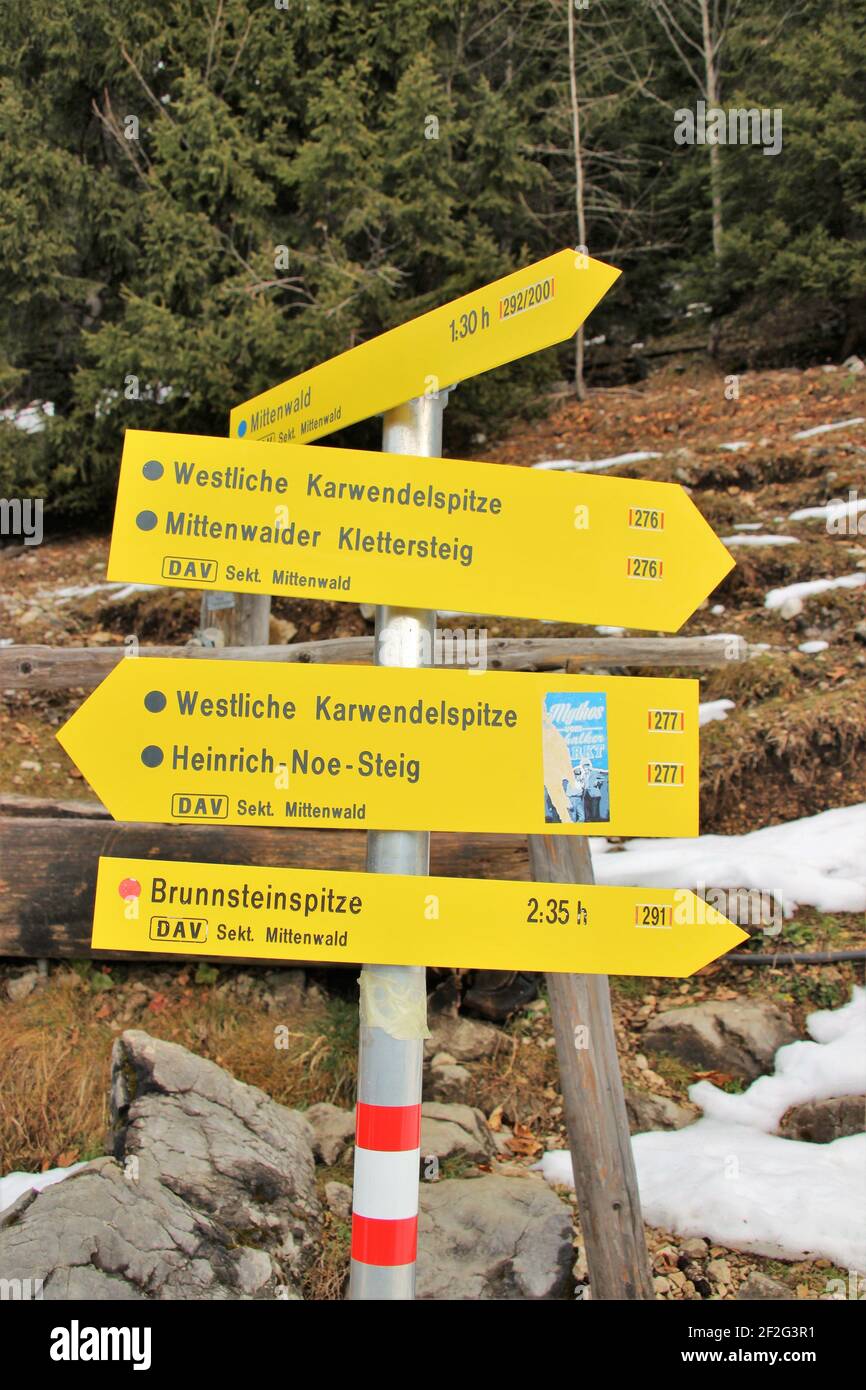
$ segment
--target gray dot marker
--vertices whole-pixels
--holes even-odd
[[[164,692],[154,690],[148,693],[144,698],[144,706],[147,711],[153,713],[160,713],[165,707],[167,702]]]
[[[141,531],[151,531],[156,525],[158,519],[156,513],[146,510],[139,513],[136,519],[136,524]]]
[[[155,745],[149,745],[142,750],[141,756],[141,760],[144,765],[149,768],[156,768],[162,763],[164,756],[163,750]]]
[[[142,473],[145,479],[155,481],[159,479],[163,476],[164,470],[162,463],[156,460],[149,460],[142,466]]]

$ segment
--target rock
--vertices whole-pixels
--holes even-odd
[[[731,1284],[731,1276],[730,1267],[726,1261],[722,1259],[715,1259],[708,1263],[706,1269],[706,1273],[709,1278],[721,1285],[726,1286]]]
[[[266,1251],[239,1244],[236,1234],[216,1218],[202,1215],[152,1176],[130,1181],[121,1165],[113,1158],[101,1158],[42,1192],[29,1191],[0,1215],[0,1264],[5,1279],[43,1278],[43,1300],[245,1299],[275,1297],[279,1281],[273,1261]]]
[[[500,1155],[514,1156],[508,1141],[513,1137],[513,1130],[507,1126],[503,1125],[498,1131],[491,1132],[496,1152]]]
[[[273,999],[272,1011],[291,1013],[297,1012],[304,1000],[305,980],[305,973],[302,969],[271,970],[264,974],[262,981],[267,991]]]
[[[709,1249],[708,1242],[702,1238],[692,1237],[681,1242],[680,1247],[681,1254],[689,1260],[705,1259]]]
[[[647,1025],[642,1044],[646,1050],[668,1053],[701,1070],[723,1070],[751,1080],[772,1069],[777,1048],[796,1040],[797,1033],[789,1017],[771,1002],[745,999],[725,1001],[710,1001],[657,1014]]]
[[[483,1112],[467,1105],[427,1102],[422,1105],[421,1134],[421,1159],[434,1157],[440,1160],[460,1156],[472,1162],[486,1162],[495,1152],[495,1145]]]
[[[625,1100],[630,1132],[633,1134],[656,1130],[674,1130],[682,1128],[696,1120],[696,1114],[686,1109],[669,1098],[634,1088],[626,1087],[625,1092]]]
[[[6,982],[6,992],[10,1002],[18,1002],[31,994],[37,987],[39,983],[39,976],[37,970],[33,969],[12,977]]]
[[[315,1155],[325,1166],[331,1166],[345,1156],[347,1147],[354,1142],[355,1128],[355,1118],[354,1111],[346,1110],[326,1102],[322,1102],[314,1105],[304,1112],[305,1117],[312,1128]]]
[[[804,603],[802,598],[796,595],[791,595],[783,601],[778,611],[782,620],[790,620],[799,616],[804,610]]]
[[[847,1095],[803,1103],[792,1107],[783,1116],[779,1126],[779,1134],[787,1138],[817,1143],[829,1143],[839,1138],[862,1133],[866,1128],[866,1095]]]
[[[330,1211],[339,1218],[347,1221],[351,1218],[352,1206],[352,1188],[342,1182],[330,1181],[325,1184],[325,1200]]]
[[[669,1279],[664,1276],[658,1275],[653,1278],[653,1283],[654,1291],[657,1296],[662,1296],[670,1292],[671,1285]]]
[[[44,1299],[97,1299],[102,1300],[300,1298],[299,1280],[316,1254],[321,1213],[315,1189],[312,1131],[303,1116],[276,1103],[258,1089],[235,1080],[221,1068],[175,1044],[157,1040],[140,1031],[128,1031],[117,1040],[113,1050],[110,1106],[112,1157],[99,1158],[42,1192],[28,1191],[0,1216],[0,1267],[9,1278],[42,1278]]]
[[[738,1300],[774,1301],[793,1300],[795,1296],[786,1285],[754,1269],[740,1285],[736,1296]]]
[[[431,1020],[431,1035],[426,1039],[424,1047],[425,1058],[431,1059],[438,1053],[444,1051],[450,1054],[457,1063],[479,1060],[493,1055],[503,1037],[501,1031],[490,1024],[464,1017],[453,1018],[446,1015],[439,1015]]]
[[[845,360],[842,365],[843,369],[855,374],[862,374],[866,369],[866,365],[860,357],[856,355],[852,355]]]
[[[416,1296],[420,1299],[467,1300],[524,1300],[566,1298],[574,1256],[570,1210],[541,1179],[531,1176],[520,1178],[489,1175],[471,1181],[449,1180],[421,1185]]]
[[[470,1072],[464,1067],[455,1063],[451,1064],[432,1065],[425,1073],[424,1090],[424,1098],[434,1102],[465,1104],[472,1098],[475,1088],[475,1082]]]
[[[321,1216],[316,1190],[312,1127],[300,1113],[279,1105],[259,1089],[238,1081],[220,1067],[178,1045],[153,1038],[141,1031],[127,1031],[115,1042],[112,1055],[111,1120],[114,1156],[129,1169],[133,1162],[140,1176],[153,1178],[198,1212],[211,1216],[230,1232],[240,1247],[250,1247],[273,1262],[281,1283],[293,1285],[315,1256]]]

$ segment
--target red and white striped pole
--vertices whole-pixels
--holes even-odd
[[[353,1193],[350,1300],[409,1300],[414,1299],[420,1157],[420,1125],[423,1046],[426,1033],[426,974],[423,967],[364,966],[361,976],[359,1063]],[[436,613],[389,606],[376,609],[376,664],[415,668],[430,664],[435,634]],[[437,397],[423,397],[392,410],[384,418],[383,451],[417,456],[441,456],[443,412],[448,392],[440,392]],[[368,834],[367,871],[381,873],[424,875],[429,872],[429,832],[383,831]]]

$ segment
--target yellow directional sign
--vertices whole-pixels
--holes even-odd
[[[324,826],[382,829],[679,836],[698,833],[698,682],[684,679],[624,678],[357,667],[284,665],[223,660],[133,659],[122,660],[58,733],[59,740],[116,820]]]
[[[125,441],[108,569],[109,579],[248,593],[285,594],[367,603],[402,602],[410,606],[673,631],[678,629],[735,563],[679,484],[533,470],[512,466],[296,445],[270,445],[198,436],[128,431]]]
[[[690,891],[372,874],[101,857],[99,863],[92,944],[96,950],[169,953],[187,957],[387,963],[396,958],[406,964],[496,969],[685,977],[745,940],[746,934]]]
[[[546,258],[366,342],[240,405],[231,412],[231,436],[275,442],[305,443],[420,396],[432,394],[463,380],[560,342],[573,335],[622,272],[570,248]]]

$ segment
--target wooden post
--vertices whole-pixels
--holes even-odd
[[[226,647],[248,647],[265,646],[269,644],[270,596],[238,593],[211,593],[206,591],[202,597],[200,626],[203,632],[209,628],[218,628],[223,636],[222,645]]]
[[[548,973],[547,979],[579,1213],[586,1251],[593,1300],[651,1300],[654,1296],[614,1032],[607,976]],[[590,884],[594,882],[588,839],[549,835],[528,837],[531,879],[540,882]]]

